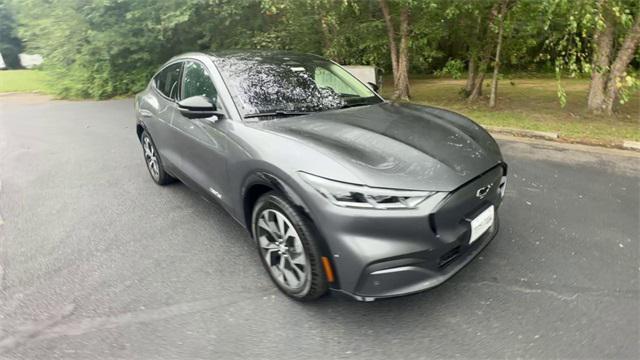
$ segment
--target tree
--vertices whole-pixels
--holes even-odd
[[[467,98],[475,89],[476,91],[474,98],[481,95],[482,85],[476,88],[476,84],[481,83],[479,80],[480,64],[488,55],[493,39],[488,33],[490,28],[492,6],[496,0],[477,0],[475,1],[463,1],[451,2],[450,6],[443,14],[448,24],[447,29],[447,33],[444,40],[449,47],[454,44],[458,44],[459,48],[457,52],[449,51],[447,55],[449,59],[464,59],[467,67],[467,80],[464,89],[464,94]]]
[[[481,97],[487,72],[492,70],[490,106],[496,103],[500,72],[515,70],[548,70],[555,65],[558,75],[588,73],[593,75],[592,95],[603,104],[599,109],[606,112],[614,102],[626,99],[633,84],[640,86],[635,69],[640,61],[636,51],[638,39],[637,11],[640,0],[529,0],[485,0],[463,1],[437,0],[258,0],[248,1],[226,0],[186,0],[178,1],[136,0],[0,0],[0,42],[9,39],[13,22],[6,15],[6,2],[14,12],[18,27],[18,36],[23,39],[28,51],[42,54],[58,95],[62,97],[105,98],[133,93],[144,87],[157,67],[176,54],[188,51],[211,51],[234,48],[254,48],[281,49],[320,54],[342,64],[376,65],[393,74],[393,98],[406,100],[410,98],[409,72],[428,74],[447,66],[461,76],[461,65],[469,70],[464,92],[470,102]]]
[[[17,25],[11,10],[4,0],[0,0],[0,53],[5,61],[5,65],[9,68],[17,68],[21,67],[19,55],[22,51],[22,43],[16,34],[17,30]]]
[[[587,105],[589,110],[595,113],[604,113],[612,116],[614,104],[625,81],[627,67],[633,58],[640,39],[640,9],[636,8],[633,15],[624,12],[620,15],[621,10],[618,4],[611,0],[599,0],[597,4],[598,19],[593,42],[593,61],[591,73],[591,82]],[[625,22],[632,22],[620,44],[616,44],[616,33],[625,32]]]
[[[480,12],[479,27],[484,23],[484,31],[482,31],[482,40],[477,42],[470,48],[469,63],[474,68],[470,68],[468,83],[469,92],[468,93],[468,101],[474,101],[482,95],[482,90],[486,73],[490,60],[491,53],[494,46],[493,37],[491,35],[494,27],[494,23],[499,11],[499,2],[494,2],[490,9],[489,13],[485,16],[487,20],[483,19],[483,12]],[[478,64],[476,68],[476,63]]]
[[[496,53],[494,61],[493,77],[492,78],[490,95],[489,106],[492,108],[496,106],[497,97],[498,79],[501,57],[500,59],[501,54],[503,38],[505,18],[510,6],[515,3],[515,1],[507,0],[502,0],[500,6],[498,18],[498,31],[496,49]]]
[[[46,0],[13,0],[17,15],[23,25],[20,32],[33,51],[43,54],[47,69],[51,75],[56,92],[61,97],[101,99],[140,91],[145,86],[158,66],[179,53],[239,45],[243,39],[248,44],[254,37],[245,35],[254,29],[249,27],[248,14],[252,12],[260,14],[260,4],[253,2],[248,3],[229,0],[184,0],[179,2],[148,0],[124,1],[86,0],[58,0],[54,2]]]
[[[462,92],[470,103],[482,97],[484,81],[488,71],[492,71],[489,99],[489,107],[495,107],[497,103],[498,86],[501,69],[506,65],[512,69],[517,67],[527,69],[532,66],[536,66],[540,59],[537,55],[542,48],[541,44],[546,36],[544,29],[544,8],[539,0],[480,0],[469,2],[459,2],[455,8],[456,17],[461,20],[453,20],[457,26],[447,38],[449,42],[455,41],[466,43],[466,53],[458,55],[467,59],[467,80]]]
[[[376,42],[381,42],[372,35],[381,34],[373,28],[362,26],[370,21],[367,6],[356,1],[346,0],[262,0],[265,15],[271,20],[269,28],[265,29],[264,37],[271,39],[265,47],[274,48],[280,48],[320,54],[342,64],[359,63],[369,63],[362,58],[365,53],[367,57],[377,58],[379,51],[370,47],[372,39]]]
[[[640,15],[640,0],[606,0],[590,1],[568,0],[544,0],[547,12],[545,29],[549,35],[545,43],[544,53],[553,60],[558,81],[558,95],[562,107],[566,101],[566,94],[561,82],[562,75],[567,74],[572,77],[590,73],[591,80],[587,103],[588,111],[598,114],[613,114],[616,103],[624,103],[632,92],[640,86],[637,70],[629,69],[633,63],[637,65],[640,58],[636,51],[640,37],[640,27],[638,23]]]
[[[379,0],[387,30],[387,34],[389,43],[389,49],[392,67],[394,88],[393,99],[409,100],[410,94],[408,75],[409,69],[409,21],[410,11],[408,3],[403,3],[399,5],[399,47],[394,23],[389,5],[386,0]]]

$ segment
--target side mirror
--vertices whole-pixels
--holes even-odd
[[[380,87],[376,84],[371,82],[366,83],[376,92],[378,92],[379,88]]]
[[[195,96],[184,99],[178,102],[178,108],[181,114],[187,118],[191,119],[195,119],[208,118],[216,116],[218,118],[222,118],[223,114],[217,111],[216,107],[207,97],[203,96]]]

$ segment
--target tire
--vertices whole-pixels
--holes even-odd
[[[298,301],[309,301],[314,300],[325,294],[328,289],[328,282],[322,266],[321,254],[313,234],[312,227],[308,219],[301,214],[290,201],[278,192],[269,192],[260,197],[254,207],[252,214],[252,232],[262,264],[274,283],[284,294]],[[281,214],[284,219],[278,219]]]
[[[162,164],[162,162],[156,147],[150,135],[145,131],[141,134],[140,141],[142,146],[145,163],[151,177],[156,184],[163,186],[171,183],[175,181],[175,179],[167,173]]]

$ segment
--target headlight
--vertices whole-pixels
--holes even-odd
[[[339,206],[348,207],[382,209],[411,209],[417,207],[420,203],[436,193],[429,191],[413,191],[376,188],[340,182],[320,177],[303,172],[299,172],[302,178],[321,194],[334,204]]]

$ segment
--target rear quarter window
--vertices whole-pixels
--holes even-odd
[[[172,99],[177,99],[179,92],[180,73],[182,67],[182,63],[176,63],[166,67],[155,76],[154,81],[156,88],[163,94],[168,97]]]

